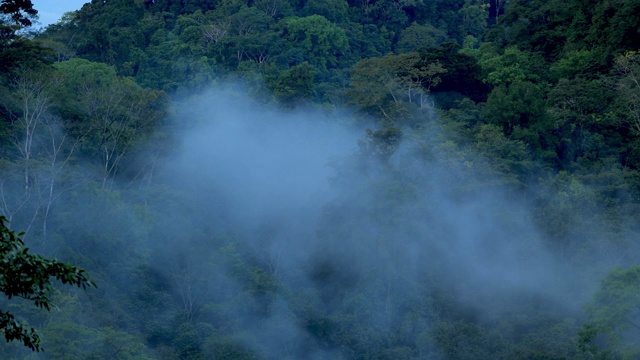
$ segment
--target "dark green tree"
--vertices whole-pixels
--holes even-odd
[[[441,77],[441,81],[430,90],[435,93],[440,92],[454,92],[466,96],[475,101],[484,101],[489,91],[487,84],[483,83],[481,79],[482,70],[476,59],[468,55],[459,52],[459,45],[452,43],[443,43],[437,47],[425,48],[418,50],[423,63],[440,63],[446,71]]]
[[[33,302],[36,307],[50,310],[54,305],[50,297],[53,288],[52,279],[60,281],[64,284],[76,285],[85,289],[96,285],[88,277],[84,270],[71,265],[37,255],[31,254],[20,237],[23,234],[17,234],[8,228],[6,224],[7,220],[4,216],[0,216],[0,291],[9,299],[19,297]],[[19,340],[27,347],[35,351],[41,351],[41,339],[36,330],[23,322],[19,322],[12,313],[5,311],[0,311],[0,329],[7,341]]]
[[[446,32],[436,28],[430,24],[421,25],[415,22],[403,30],[400,34],[399,40],[396,49],[400,53],[415,51],[424,47],[434,47],[446,40]]]
[[[21,28],[31,26],[37,14],[30,0],[0,0],[0,76],[3,76],[19,67],[32,68],[41,66],[47,63],[46,55],[47,51],[40,46],[23,35],[19,31]]]
[[[289,60],[289,65],[293,66],[306,61],[321,71],[330,68],[338,67],[341,56],[347,53],[349,49],[348,39],[345,31],[341,28],[332,23],[322,16],[318,15],[313,15],[305,17],[296,17],[296,16],[285,18],[276,25],[281,37],[290,43],[293,49],[297,50],[302,56],[302,61],[293,61]],[[286,57],[290,57],[291,51],[289,54],[285,53]]]
[[[291,68],[280,73],[275,91],[276,95],[283,103],[291,105],[295,104],[305,99],[309,99],[313,96],[314,90],[314,84],[313,82],[316,71],[314,67],[307,62],[302,62],[304,63],[291,67]]]
[[[587,309],[590,319],[583,327],[579,334],[579,346],[582,353],[590,358],[604,359],[609,358],[637,359],[640,353],[636,340],[640,329],[638,310],[640,306],[640,266],[632,266],[628,268],[616,268],[610,271],[602,281],[599,288]]]
[[[37,14],[37,10],[34,9],[31,0],[2,0],[0,3],[0,12],[9,16],[13,22],[19,25],[24,26],[28,26],[32,25],[32,20]]]

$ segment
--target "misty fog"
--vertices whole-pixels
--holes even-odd
[[[435,115],[426,116],[429,129],[404,134],[404,141],[388,160],[367,153],[364,126],[346,113],[328,113],[311,109],[282,111],[270,109],[232,89],[214,89],[176,106],[172,121],[182,126],[155,179],[173,194],[171,200],[161,200],[162,208],[149,210],[163,218],[151,237],[149,266],[167,279],[175,278],[175,293],[190,292],[189,311],[205,313],[214,324],[223,315],[202,307],[206,300],[232,307],[225,316],[233,319],[234,341],[259,358],[350,358],[348,349],[336,347],[329,331],[319,338],[317,328],[346,320],[372,330],[369,334],[350,334],[358,347],[378,346],[398,337],[419,347],[423,358],[442,358],[438,343],[429,339],[440,316],[438,308],[443,302],[455,305],[480,323],[497,324],[503,316],[532,311],[521,316],[544,316],[545,320],[560,323],[566,315],[576,316],[590,297],[596,283],[585,281],[584,269],[576,269],[546,248],[521,195],[509,194],[496,185],[470,192],[468,187],[477,182],[472,171],[458,164],[439,147],[447,138]],[[258,280],[241,273],[242,259],[234,263],[233,253],[248,254]],[[233,303],[249,287],[253,303]],[[333,315],[348,313],[351,319],[332,319]],[[344,324],[337,327],[339,332],[352,331]],[[443,288],[451,298],[441,299]],[[514,329],[510,336],[524,336]],[[473,161],[486,161],[475,154]]]

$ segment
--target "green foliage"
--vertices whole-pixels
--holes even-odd
[[[21,71],[25,69],[29,69],[45,71],[50,68],[51,63],[50,59],[52,54],[50,50],[39,43],[14,34],[4,37],[0,35],[0,83],[6,84],[7,80]]]
[[[276,96],[283,102],[292,105],[305,99],[312,99],[314,92],[314,78],[316,71],[314,67],[306,62],[292,67],[288,70],[281,72],[278,79],[276,87],[274,91]]]
[[[625,50],[634,50],[639,47],[636,31],[638,24],[637,16],[630,15],[637,13],[640,5],[637,1],[597,1],[593,2],[573,1],[566,2],[558,1],[537,1],[519,0],[510,3],[503,19],[503,24],[510,33],[510,42],[521,49],[542,54],[546,59],[556,59],[564,52],[572,52],[578,50],[596,51],[600,53],[600,63],[610,60],[611,56]]]
[[[598,205],[597,194],[587,187],[577,179],[566,172],[562,172],[549,179],[541,181],[542,188],[554,194],[551,199],[547,199],[537,209],[536,220],[543,226],[546,233],[561,256],[565,256],[572,252],[582,252],[589,248],[587,241],[593,241],[597,234],[584,234],[582,231],[589,222],[597,221],[593,217]]]
[[[584,39],[588,44],[597,46],[604,49],[607,54],[616,54],[624,50],[637,50],[640,46],[640,42],[637,35],[637,30],[640,25],[640,20],[636,15],[640,10],[640,2],[636,0],[624,1],[619,0],[615,1],[599,1],[581,9],[587,16],[590,21],[590,26]]]
[[[412,117],[409,112],[411,108],[425,109],[433,105],[427,95],[430,90],[438,86],[447,70],[439,61],[430,62],[417,52],[411,52],[398,55],[388,55],[384,57],[367,59],[358,62],[352,69],[351,88],[348,95],[353,103],[364,110],[383,115],[388,120],[397,121],[401,119],[408,120]]]
[[[634,136],[640,135],[640,53],[636,51],[632,51],[619,56],[615,60],[611,81],[614,83],[610,86],[615,90],[615,97],[612,109],[616,114],[615,118],[617,118],[621,125],[629,129]]]
[[[351,58],[345,59],[349,65],[359,60],[374,57],[379,57],[385,55],[391,51],[392,42],[390,38],[392,35],[385,26],[379,28],[371,24],[357,24],[351,23],[346,30],[349,37],[350,52]]]
[[[28,0],[2,0],[0,3],[0,13],[4,14],[9,16],[13,22],[22,26],[30,26],[32,23],[32,19],[38,14],[37,10],[33,8],[33,4]]]
[[[503,347],[500,342],[500,338],[482,328],[482,327],[472,323],[467,323],[462,320],[457,322],[435,324],[434,337],[445,355],[449,359],[485,359],[499,354],[499,349]]]
[[[107,186],[112,176],[120,170],[123,159],[136,143],[148,135],[163,115],[166,98],[163,92],[143,89],[131,78],[118,77],[114,68],[105,64],[92,62],[82,59],[73,59],[55,65],[64,80],[59,90],[63,103],[63,114],[66,120],[66,126],[78,138],[82,140],[83,148],[103,168],[102,175],[103,186]],[[78,96],[68,96],[68,94],[78,94]]]
[[[545,107],[544,96],[541,87],[529,82],[516,82],[508,86],[502,85],[493,89],[487,100],[485,107],[483,108],[484,118],[488,122],[502,127],[505,134],[510,137],[514,132],[517,136],[524,129],[528,128],[542,122],[545,116]]]
[[[635,340],[640,332],[640,326],[638,322],[638,309],[640,305],[640,266],[632,266],[627,268],[616,268],[610,271],[602,281],[598,290],[595,294],[592,302],[587,309],[590,321],[585,324],[580,334],[580,348],[583,353],[594,358],[608,358],[609,354],[614,358],[633,359],[640,355],[640,349]]]
[[[289,17],[280,21],[276,28],[280,31],[280,36],[290,42],[293,47],[305,51],[303,61],[307,61],[312,65],[319,69],[324,70],[338,65],[338,59],[348,51],[349,45],[345,31],[332,23],[320,15],[312,15],[305,17]],[[292,66],[298,62],[291,63]]]
[[[144,11],[142,2],[120,0],[116,1],[102,2],[97,1],[88,3],[79,10],[71,15],[72,19],[59,29],[52,29],[52,32],[68,29],[72,29],[78,38],[76,41],[77,53],[91,61],[107,63],[115,65],[119,72],[125,64],[132,61],[131,57],[138,54],[137,49],[144,47],[145,37],[134,25],[142,19]]]
[[[46,354],[57,359],[75,359],[79,360],[88,358],[95,359],[115,359],[119,360],[134,359],[149,360],[154,358],[149,355],[149,350],[137,339],[133,335],[107,327],[94,328],[74,323],[55,322],[42,331],[46,339],[45,343],[46,349]]]
[[[207,26],[204,34],[209,42],[209,46],[218,62],[234,70],[238,63],[247,60],[263,64],[273,53],[277,53],[279,49],[277,34],[269,28],[274,20],[264,12],[257,8],[243,6],[236,12],[223,18],[216,14],[213,23]]]
[[[50,310],[54,305],[50,298],[50,294],[53,290],[52,278],[66,284],[74,285],[85,289],[96,285],[88,277],[85,271],[72,265],[60,262],[56,260],[47,259],[40,255],[34,255],[29,252],[21,238],[7,227],[7,220],[4,216],[0,216],[0,291],[10,299],[18,297],[31,301],[36,307]],[[18,340],[31,349],[37,351],[41,351],[41,339],[35,330],[24,323],[17,322],[13,314],[2,311],[0,315],[0,327],[7,341]]]
[[[514,83],[527,81],[532,82],[539,82],[541,79],[535,68],[541,65],[542,59],[536,58],[531,54],[521,51],[514,47],[509,47],[501,54],[485,55],[480,63],[486,75],[486,81],[496,87],[502,85],[509,85]]]
[[[491,165],[487,168],[499,174],[498,178],[502,178],[505,182],[509,182],[513,185],[524,186],[526,177],[531,169],[532,165],[526,145],[523,141],[510,139],[506,137],[499,127],[487,124],[480,126],[476,135],[476,147],[481,155],[488,159],[492,159]]]
[[[363,153],[383,161],[388,161],[389,157],[395,152],[400,145],[402,138],[402,132],[399,128],[393,127],[389,127],[387,128],[373,131],[369,129],[366,132],[366,140],[360,143],[360,148]]]
[[[322,16],[331,22],[338,25],[346,23],[348,19],[349,3],[345,0],[310,0],[305,2],[302,12],[307,16],[314,15],[318,15]]]
[[[576,50],[567,52],[559,59],[557,61],[550,65],[550,70],[557,79],[570,79],[576,76],[592,77],[597,71],[599,59],[600,56],[597,51],[591,50]]]
[[[488,14],[489,4],[487,4],[482,1],[478,1],[466,0],[464,6],[460,11],[462,18],[462,27],[467,36],[472,36],[480,39],[486,29],[488,20]]]
[[[482,69],[477,60],[473,57],[460,51],[459,45],[451,43],[443,43],[439,47],[423,48],[418,51],[423,62],[426,63],[440,63],[446,72],[441,75],[441,82],[431,90],[434,92],[446,92],[457,93],[468,97],[475,102],[484,101],[489,90],[486,85],[482,83]]]
[[[511,44],[530,53],[540,54],[546,58],[555,58],[562,49],[568,36],[570,36],[573,17],[577,14],[576,20],[579,19],[580,7],[587,5],[578,1],[573,2],[529,0],[516,0],[507,6],[505,15],[502,19],[503,25],[508,30]]]
[[[615,156],[608,145],[610,141],[617,142],[617,125],[607,120],[608,105],[611,101],[612,91],[599,80],[587,80],[580,77],[573,79],[561,79],[548,94],[547,110],[553,125],[554,137],[548,136],[549,145],[553,144],[556,150],[557,163],[564,168],[574,167],[578,162],[588,161],[592,163],[609,156]]]
[[[415,22],[401,32],[397,45],[397,51],[402,53],[414,51],[424,47],[436,47],[446,39],[446,33],[436,28],[429,24],[420,25]]]
[[[635,268],[613,270],[587,310],[588,322],[582,325],[580,313],[547,313],[549,303],[510,298],[493,286],[464,300],[465,275],[451,275],[466,266],[446,264],[452,231],[465,231],[467,224],[430,223],[429,219],[448,208],[448,197],[459,203],[482,198],[475,212],[496,220],[513,217],[537,227],[492,250],[499,254],[521,243],[540,244],[555,257],[580,269],[576,288],[583,288],[612,263],[637,263],[635,215],[640,207],[640,127],[638,102],[638,1],[442,0],[345,1],[229,0],[92,1],[30,40],[6,19],[0,30],[0,155],[0,199],[3,207],[17,209],[11,224],[25,224],[36,244],[85,266],[100,278],[100,289],[82,297],[62,293],[48,298],[46,288],[25,288],[42,307],[51,302],[62,303],[59,311],[39,320],[46,342],[39,346],[37,334],[8,313],[0,313],[0,323],[14,339],[29,339],[32,348],[45,345],[51,358],[219,358],[240,359],[300,357],[402,359],[594,359],[638,357],[632,340],[639,333],[628,320],[637,321]],[[170,135],[181,131],[181,125],[158,134],[169,100],[164,91],[181,101],[225,79],[240,79],[261,102],[290,109],[300,105],[339,108],[347,103],[365,130],[353,156],[338,160],[333,185],[350,191],[327,204],[315,229],[324,249],[347,249],[283,274],[268,246],[279,230],[248,230],[216,218],[226,205],[203,190],[208,179],[198,181],[197,191],[172,188],[152,177],[159,155],[172,152]],[[24,112],[6,99],[17,99],[13,81],[28,70],[52,81],[49,108],[35,134],[33,158],[21,161],[15,144],[26,129],[18,123]],[[398,261],[405,250],[425,249],[431,261],[418,264]],[[95,174],[81,174],[74,170],[87,162],[101,167]],[[267,334],[292,335],[282,345]],[[285,254],[278,262],[294,261],[299,254]],[[490,199],[494,193],[506,193],[507,201]],[[522,212],[507,214],[512,200]],[[87,279],[73,278],[67,282],[77,285]],[[54,157],[49,141],[60,146]],[[15,257],[31,255],[14,248]],[[23,184],[39,185],[26,193]],[[474,309],[490,303],[491,311]],[[499,202],[499,210],[484,212]],[[273,324],[284,313],[285,322]]]

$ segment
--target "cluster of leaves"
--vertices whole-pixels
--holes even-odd
[[[20,237],[23,234],[16,234],[7,227],[7,220],[4,216],[0,216],[0,291],[10,299],[14,297],[19,297],[33,302],[36,307],[50,310],[53,305],[50,295],[53,291],[52,278],[64,284],[74,285],[85,289],[96,285],[89,279],[85,270],[56,260],[47,259],[41,255],[31,254]],[[17,321],[11,312],[1,311],[0,316],[0,326],[7,341],[19,340],[30,349],[40,351],[41,339],[36,331],[25,324]]]
[[[593,358],[610,358],[618,357],[626,359],[637,358],[640,354],[640,350],[634,340],[640,331],[640,324],[638,324],[638,312],[640,308],[640,266],[635,265],[627,268],[616,268],[610,271],[602,281],[593,301],[588,308],[589,320],[580,332],[580,347],[582,352]]]
[[[0,13],[9,16],[13,22],[18,24],[22,26],[28,26],[32,25],[32,18],[37,15],[37,10],[33,8],[32,0],[2,0],[0,3]]]

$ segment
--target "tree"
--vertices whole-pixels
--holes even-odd
[[[401,53],[415,51],[424,47],[434,47],[446,40],[447,34],[443,31],[434,27],[430,24],[421,25],[415,22],[403,30],[400,35],[397,45],[397,50]]]
[[[335,24],[342,24],[348,22],[349,3],[345,0],[310,0],[305,3],[303,10],[303,13],[308,16],[313,15],[319,15],[324,17],[331,22]]]
[[[617,97],[616,102],[620,110],[618,117],[624,125],[630,129],[634,135],[640,134],[640,52],[636,51],[631,51],[619,56],[615,60],[613,72],[615,84],[610,87],[615,88]]]
[[[25,194],[29,195],[30,189],[31,175],[29,166],[33,156],[35,135],[40,125],[48,115],[52,100],[51,90],[57,86],[56,81],[51,79],[51,75],[43,72],[39,73],[34,73],[22,70],[21,74],[12,81],[12,95],[8,102],[12,105],[13,109],[11,109],[13,126],[17,129],[15,136],[14,143],[20,154],[20,158],[24,161],[24,184]]]
[[[307,61],[317,69],[322,70],[338,67],[340,58],[349,51],[349,46],[348,39],[345,31],[329,21],[321,15],[312,15],[305,17],[298,17],[294,16],[283,19],[277,25],[281,37],[289,42],[293,48],[303,54],[303,60],[297,63],[291,63],[288,65],[295,65]]]
[[[580,22],[573,19],[580,19],[582,15],[581,6],[573,1],[550,1],[528,0],[517,0],[509,3],[504,16],[500,21],[509,31],[508,37],[511,44],[522,50],[538,53],[548,59],[555,59],[567,41],[567,36],[571,36],[574,31],[568,24],[573,25]],[[589,3],[589,7],[594,5]]]
[[[349,95],[353,103],[366,110],[373,110],[383,115],[387,118],[398,117],[402,118],[407,114],[398,110],[407,108],[404,103],[413,104],[421,109],[432,107],[433,103],[429,104],[426,94],[430,92],[432,88],[440,83],[442,77],[447,71],[438,61],[428,62],[416,52],[397,55],[388,55],[384,57],[365,59],[358,62],[352,69],[351,88]]]
[[[391,111],[395,112],[401,103],[401,96],[405,92],[400,90],[393,67],[394,63],[390,61],[391,56],[365,59],[358,62],[352,69],[350,88],[347,94],[352,104],[367,112],[382,115],[389,120],[392,116]]]
[[[476,102],[485,101],[489,88],[482,80],[482,69],[475,58],[459,51],[459,45],[452,43],[444,43],[437,47],[425,48],[418,50],[423,63],[440,63],[447,72],[440,75],[441,81],[431,89],[433,93],[442,92],[455,92],[468,97]]]
[[[28,26],[32,25],[31,19],[37,15],[37,10],[34,9],[31,0],[2,0],[0,3],[0,12],[9,16],[13,22],[22,26]]]
[[[22,69],[10,82],[3,100],[9,122],[7,129],[7,143],[14,145],[1,154],[2,160],[0,182],[0,212],[16,225],[16,215],[23,213],[18,222],[27,234],[31,231],[31,226],[39,216],[42,220],[43,242],[46,237],[47,219],[55,199],[61,194],[58,188],[58,182],[62,177],[62,170],[69,161],[78,143],[71,144],[67,131],[59,126],[59,119],[52,113],[58,102],[55,97],[55,90],[60,84],[60,78],[49,68],[38,71]],[[26,220],[27,225],[22,221]]]
[[[502,54],[483,54],[480,64],[487,75],[485,81],[493,86],[508,85],[518,82],[527,81],[537,83],[541,81],[539,65],[545,62],[535,55],[530,53],[521,51],[515,47],[510,47],[505,49]]]
[[[0,0],[0,75],[7,73],[17,67],[32,67],[34,68],[47,63],[45,56],[47,51],[34,42],[30,40],[19,31],[24,27],[32,26],[32,20],[37,16],[37,11],[34,9],[30,0]]]
[[[628,268],[616,268],[610,271],[602,281],[599,288],[587,309],[590,319],[579,333],[579,345],[582,352],[589,355],[610,355],[614,358],[637,359],[640,354],[640,350],[635,340],[640,332],[640,266],[632,266]]]
[[[590,25],[587,33],[584,39],[589,45],[593,44],[605,50],[605,53],[612,55],[620,52],[620,50],[636,50],[640,45],[640,41],[638,35],[638,28],[640,25],[640,18],[636,15],[640,10],[640,1],[636,0],[617,0],[615,1],[598,1],[595,3],[582,3],[583,8],[582,11],[588,14],[585,23]]]
[[[495,87],[489,96],[483,110],[484,117],[487,122],[493,124],[498,125],[503,127],[505,135],[510,136],[515,132],[531,127],[535,124],[538,125],[546,115],[545,108],[544,95],[541,87],[530,82],[524,82],[518,81],[508,86],[502,85]]]
[[[608,88],[599,80],[590,80],[579,77],[572,79],[562,79],[548,92],[546,105],[549,122],[553,126],[544,131],[548,146],[553,144],[557,165],[562,167],[575,166],[583,160],[590,160],[586,166],[590,169],[589,172],[595,171],[593,162],[608,156],[618,157],[617,152],[621,150],[621,135],[619,123],[621,116],[612,116],[608,112],[615,92]]]
[[[134,147],[137,142],[148,135],[161,116],[165,98],[162,92],[143,89],[130,78],[117,77],[114,67],[103,64],[95,63],[82,59],[73,59],[66,62],[56,64],[56,67],[64,78],[61,88],[62,94],[80,94],[76,97],[68,96],[67,108],[72,110],[69,117],[76,117],[76,121],[68,121],[66,126],[72,128],[78,138],[84,137],[84,150],[97,160],[102,169],[102,188],[110,187],[114,176],[120,169],[124,158]]]
[[[481,1],[466,0],[465,4],[461,10],[462,17],[462,27],[466,35],[470,35],[476,38],[481,38],[487,26],[489,11],[489,4],[486,4]]]
[[[278,18],[286,16],[292,12],[291,5],[289,1],[285,0],[258,0],[254,2],[254,6],[262,11],[268,15],[272,18]]]
[[[274,50],[278,48],[277,43],[276,34],[268,29],[273,19],[260,10],[254,7],[243,7],[236,13],[221,20],[217,20],[219,25],[228,22],[226,29],[229,33],[219,42],[224,47],[217,58],[222,62],[226,58],[231,58],[235,57],[238,63],[244,60],[251,60],[259,64],[267,61]]]
[[[95,287],[94,283],[89,279],[85,271],[77,267],[54,260],[45,258],[41,255],[32,255],[20,237],[23,234],[17,234],[8,228],[6,224],[7,220],[4,216],[0,216],[0,291],[10,299],[14,297],[19,297],[33,302],[36,307],[50,310],[54,305],[49,296],[53,289],[52,278],[66,284],[75,285],[84,289],[88,287]],[[10,312],[0,311],[0,329],[4,334],[6,341],[12,341],[17,340],[22,342],[25,346],[35,351],[41,351],[41,339],[35,329],[29,327],[26,323],[17,321],[14,315]]]
[[[278,79],[275,91],[276,96],[283,102],[290,105],[293,105],[303,100],[312,98],[314,91],[314,82],[313,82],[316,71],[314,67],[307,62],[302,62],[304,63],[292,67],[289,69],[281,72]]]

